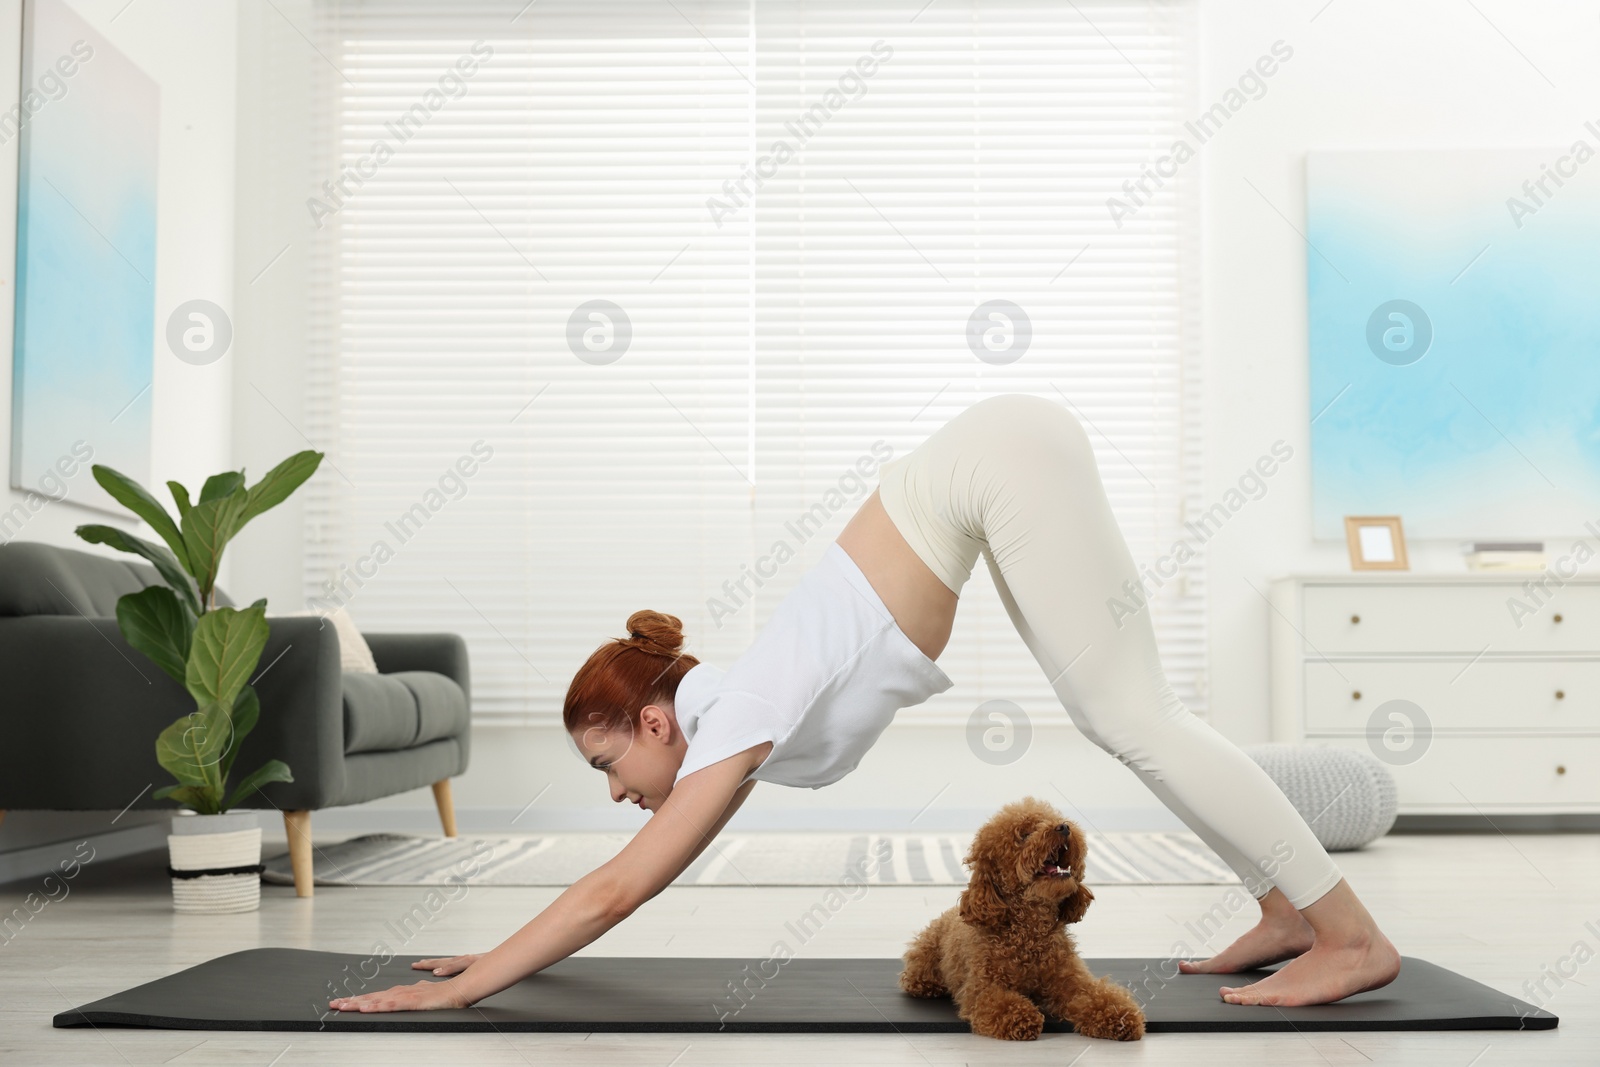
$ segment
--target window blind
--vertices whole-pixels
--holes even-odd
[[[1194,100],[1191,2],[706,2],[468,3],[319,0],[307,36],[325,60],[315,66],[315,157],[306,214],[315,231],[309,298],[308,432],[329,459],[307,490],[306,595],[311,606],[344,604],[365,630],[453,630],[469,642],[478,722],[553,723],[574,670],[638,608],[680,616],[694,655],[726,667],[872,490],[882,460],[903,454],[968,405],[996,392],[1032,392],[1071,407],[1087,425],[1118,520],[1140,565],[1164,555],[1199,502],[1194,175],[1181,171],[1118,226],[1106,203],[1168,146]],[[902,719],[962,723],[984,701],[1010,699],[1038,723],[1068,720],[1010,623],[980,561],[939,664],[957,684]],[[1201,554],[1156,591],[1150,608],[1169,675],[1183,700],[1204,711],[1204,586]]]

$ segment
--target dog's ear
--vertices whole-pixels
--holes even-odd
[[[1059,908],[1059,919],[1064,923],[1069,924],[1081,921],[1094,897],[1092,891],[1086,886],[1080,885],[1074,893],[1070,894],[1061,901]]]
[[[1005,912],[1005,906],[996,886],[991,873],[985,865],[975,868],[967,888],[960,894],[959,913],[962,920],[969,925],[988,927],[997,924]]]

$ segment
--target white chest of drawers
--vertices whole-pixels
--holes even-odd
[[[1271,584],[1271,659],[1272,733],[1274,740],[1319,743],[1369,752],[1381,758],[1395,776],[1401,815],[1460,815],[1600,813],[1600,579],[1564,579],[1536,571],[1483,574],[1376,574],[1285,577]]]

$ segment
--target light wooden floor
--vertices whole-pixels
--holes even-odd
[[[1548,1007],[1563,1019],[1554,1033],[1491,1032],[1327,1035],[1155,1035],[1130,1046],[1050,1033],[1033,1043],[1005,1043],[964,1035],[362,1035],[53,1030],[54,1013],[230,951],[257,946],[296,946],[370,954],[377,940],[397,941],[386,926],[421,900],[422,889],[320,889],[312,901],[297,900],[287,888],[265,887],[260,912],[227,916],[179,916],[171,911],[162,853],[89,865],[71,885],[70,896],[48,905],[0,950],[0,1064],[221,1064],[283,1067],[312,1063],[629,1064],[676,1067],[698,1064],[944,1065],[949,1064],[1429,1064],[1477,1067],[1600,1063],[1600,835],[1405,837],[1389,836],[1363,852],[1335,857],[1405,955],[1422,957],[1529,1000],[1523,984],[1562,964],[1583,942],[1586,961],[1562,987],[1547,979]],[[599,954],[767,956],[784,925],[817,900],[815,889],[669,889],[588,950]],[[1201,949],[1186,927],[1223,898],[1220,887],[1106,887],[1079,928],[1085,955],[1170,955],[1178,939]],[[953,901],[956,890],[879,887],[839,911],[799,953],[810,956],[897,956],[919,925]],[[477,888],[441,910],[426,931],[399,951],[440,954],[488,948],[556,895],[556,889]],[[0,915],[19,905],[33,883],[0,886]],[[1247,903],[1217,940],[1231,937],[1252,922]]]

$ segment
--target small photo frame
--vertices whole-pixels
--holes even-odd
[[[1409,566],[1400,516],[1346,516],[1344,520],[1351,566],[1353,570],[1408,570]]]

